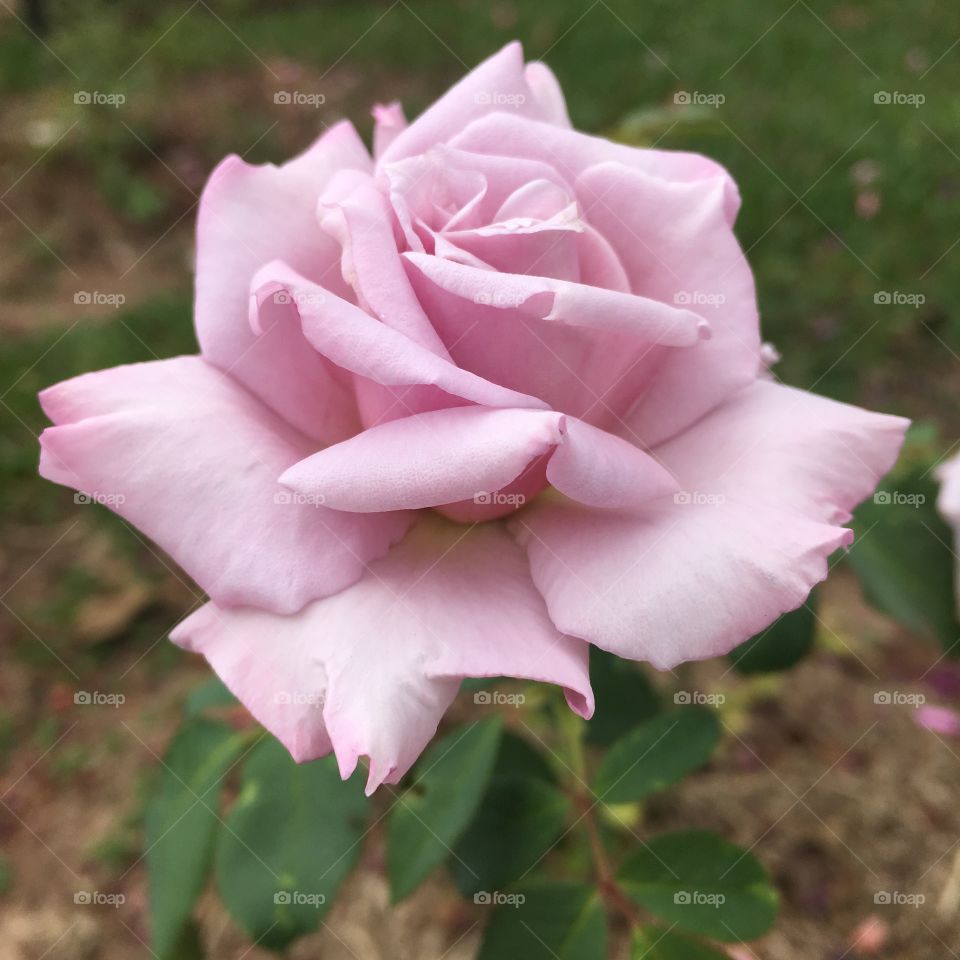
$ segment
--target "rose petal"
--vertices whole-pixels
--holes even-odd
[[[304,153],[282,165],[250,166],[236,156],[227,157],[213,172],[202,194],[198,215],[195,323],[202,354],[212,363],[232,375],[300,431],[321,442],[341,439],[356,430],[356,412],[350,394],[344,391],[327,363],[311,349],[297,326],[279,324],[266,330],[257,338],[247,324],[247,301],[250,281],[258,266],[280,257],[307,276],[344,295],[348,292],[338,275],[339,246],[319,228],[315,215],[317,199],[330,177],[339,169],[370,170],[371,160],[351,124],[343,121],[330,129]]]
[[[518,116],[535,117],[543,115],[542,109],[525,80],[522,46],[517,42],[512,42],[484,61],[459,81],[437,100],[391,143],[380,159],[381,163],[393,162],[402,158],[426,152],[434,144],[446,142],[471,121],[500,109],[513,109]]]
[[[526,64],[525,77],[528,85],[545,121],[568,129],[571,125],[564,96],[560,85],[552,70],[544,62],[532,61]]]
[[[463,677],[504,675],[564,685],[571,707],[585,717],[593,712],[593,698],[588,676],[586,644],[558,634],[529,578],[523,555],[498,524],[465,529],[427,515],[387,557],[372,564],[362,580],[342,593],[312,604],[296,616],[281,617],[247,609],[224,611],[209,603],[177,627],[171,639],[203,655],[254,716],[281,740],[299,762],[335,751],[343,777],[351,775],[361,755],[370,758],[368,794],[382,782],[397,783],[432,737]]]
[[[583,216],[612,244],[631,281],[632,290],[666,303],[682,305],[706,318],[711,328],[710,340],[689,351],[663,351],[652,377],[642,384],[632,412],[624,416],[633,433],[652,446],[694,422],[732,393],[753,381],[760,366],[760,341],[754,284],[750,268],[723,214],[724,182],[721,178],[685,183],[668,183],[619,164],[609,163],[587,169],[578,180],[577,189],[584,211]]]
[[[251,604],[281,613],[295,612],[309,601],[343,589],[359,577],[367,561],[384,553],[406,530],[410,517],[394,513],[356,517],[295,499],[276,480],[284,470],[316,448],[245,389],[199,357],[182,358],[123,366],[77,377],[43,391],[41,405],[56,425],[42,433],[41,475],[106,503],[168,552],[219,605]]]
[[[545,404],[541,401],[482,379],[428,350],[344,300],[313,284],[281,262],[274,262],[258,271],[251,284],[250,321],[254,328],[271,319],[276,312],[299,315],[307,341],[321,354],[343,369],[386,387],[427,386],[439,388],[431,393],[421,391],[409,395],[395,390],[392,395],[400,406],[394,415],[401,416],[451,404],[450,397],[492,406],[544,408]]]
[[[592,511],[576,504],[536,503],[510,522],[529,553],[534,578],[559,629],[630,659],[647,660],[662,670],[684,661],[720,655],[767,627],[778,615],[802,604],[812,586],[827,576],[826,558],[853,535],[840,526],[896,459],[906,426],[905,420],[872,413],[760,380],[676,438],[654,450],[655,455],[677,478],[684,492],[652,502],[633,516]]]
[[[289,468],[279,480],[304,495],[321,497],[323,502],[337,510],[364,512],[437,506],[484,498],[512,483],[543,455],[551,454],[545,477],[564,494],[595,506],[616,508],[637,507],[651,498],[678,489],[670,474],[639,449],[613,436],[552,411],[458,407],[407,417],[374,427],[351,439],[321,451]],[[537,492],[543,481],[531,483],[530,495]]]

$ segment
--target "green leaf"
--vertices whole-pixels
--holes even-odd
[[[241,787],[218,841],[215,868],[218,890],[230,913],[257,943],[279,951],[299,936],[315,929],[329,908],[341,884],[358,857],[369,805],[363,794],[360,774],[343,783],[333,757],[297,765],[279,742],[270,737],[255,749],[245,767]]]
[[[511,960],[516,957],[525,960],[607,960],[605,916],[598,895],[591,887],[573,883],[542,882],[518,889],[515,893],[500,896],[502,900],[513,896],[513,901],[496,905],[485,932],[477,960]]]
[[[483,799],[477,814],[456,846],[451,864],[457,886],[464,895],[470,896],[482,891],[497,891],[521,877],[539,861],[562,833],[570,808],[569,799],[554,787],[540,780],[512,775],[493,779]]]
[[[538,750],[525,738],[505,730],[501,736],[494,768],[492,779],[503,778],[514,775],[542,780],[548,783],[556,783],[556,777],[549,763],[544,757],[543,753]]]
[[[147,806],[145,814],[146,863],[149,877],[153,951],[160,958],[175,956],[178,942],[204,884],[218,821],[219,790],[224,776],[248,740],[248,736],[206,719],[198,718],[189,722],[178,732],[164,756],[160,781]]]
[[[724,951],[668,930],[652,927],[644,927],[635,931],[630,960],[729,960],[729,955]]]
[[[200,715],[210,708],[234,706],[239,702],[218,677],[214,675],[194,689],[188,696],[184,705],[184,714],[188,718]]]
[[[707,831],[681,831],[656,836],[626,860],[619,871],[618,879],[624,891],[641,906],[684,930],[728,942],[752,939],[764,933],[774,921],[778,903],[777,894],[761,864],[748,852]]]
[[[952,533],[935,509],[937,484],[918,468],[896,482],[896,487],[886,486],[856,510],[854,525],[857,536],[846,558],[856,571],[869,601],[879,609],[910,629],[937,640],[952,654],[960,654],[960,630],[954,600]]]
[[[811,594],[806,603],[797,609],[782,615],[763,632],[746,641],[730,652],[728,656],[737,672],[743,675],[786,670],[804,658],[813,646],[816,627],[815,594]]]
[[[447,856],[475,814],[493,769],[501,733],[500,718],[493,717],[453,731],[430,748],[418,764],[418,776],[413,786],[398,798],[387,821],[387,864],[392,898],[395,903],[410,894]]]
[[[607,746],[641,722],[657,714],[660,708],[658,696],[641,668],[594,646],[590,648],[590,678],[596,701],[595,713],[588,723],[586,737],[589,742]]]
[[[706,763],[720,736],[719,724],[714,711],[704,707],[695,706],[673,710],[650,719],[616,742],[604,757],[594,781],[593,790],[598,798],[608,804],[636,801],[675,782],[688,773]]]

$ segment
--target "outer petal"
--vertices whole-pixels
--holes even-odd
[[[369,170],[372,163],[353,127],[345,121],[332,128],[304,153],[283,165],[250,166],[234,155],[224,160],[212,174],[204,190],[198,212],[195,323],[202,354],[207,360],[228,372],[300,430],[318,441],[329,442],[351,434],[357,425],[351,399],[325,361],[311,350],[296,326],[277,325],[256,338],[247,322],[247,300],[251,277],[262,264],[281,257],[305,275],[339,293],[348,293],[338,273],[340,250],[336,242],[321,230],[316,220],[317,199],[331,175],[341,169]]]
[[[359,577],[367,561],[383,554],[404,532],[410,521],[405,514],[352,516],[295,498],[276,481],[281,473],[316,447],[225,374],[196,356],[124,366],[76,377],[43,391],[40,402],[56,425],[43,432],[40,474],[105,502],[167,551],[219,605],[250,604],[285,613],[295,611],[311,600],[343,589]]]
[[[467,529],[427,516],[389,556],[373,564],[362,580],[342,593],[310,605],[297,616],[279,617],[253,610],[222,611],[210,603],[178,626],[171,637],[178,643],[203,654],[229,687],[300,762],[335,751],[344,778],[352,773],[361,755],[370,758],[368,793],[382,782],[397,783],[430,740],[462,677],[505,675],[561,684],[576,712],[589,717],[593,708],[585,644],[556,632],[529,578],[522,553],[497,523]]]
[[[758,381],[684,433],[653,452],[678,478],[684,492],[653,502],[634,517],[589,511],[573,504],[536,504],[513,521],[515,530],[528,549],[533,575],[559,628],[627,658],[648,660],[659,668],[725,653],[804,601],[811,587],[826,576],[828,554],[851,540],[852,532],[839,526],[894,462],[907,424],[903,419],[871,413],[768,382]]]
[[[589,168],[579,179],[577,188],[586,218],[613,245],[630,278],[633,290],[666,303],[683,305],[700,313],[710,323],[711,339],[694,350],[665,352],[650,380],[637,381],[638,395],[632,413],[625,416],[633,435],[651,446],[689,425],[727,397],[753,380],[760,366],[760,337],[753,278],[748,264],[724,215],[724,182],[723,178],[672,184],[614,162]]]
[[[960,457],[955,457],[940,465],[936,472],[936,477],[941,483],[941,488],[937,502],[938,510],[944,518],[953,528],[955,548],[960,547]],[[960,612],[960,561],[955,566],[957,606]]]
[[[372,113],[375,123],[373,135],[374,154],[375,158],[379,158],[390,144],[406,127],[407,123],[401,103],[397,100],[387,104],[378,104],[374,106]]]
[[[489,494],[508,486],[541,457],[551,454],[545,477],[567,495],[598,507],[637,507],[651,498],[677,489],[672,477],[646,453],[614,436],[552,411],[489,408],[473,406],[439,410],[382,424],[299,462],[281,475],[281,482],[302,494],[321,497],[323,502],[338,510],[362,512],[437,506],[475,499],[483,506]],[[543,482],[531,471],[533,493]]]
[[[561,127],[570,128],[571,124],[561,87],[552,70],[544,63],[537,61],[527,63],[525,72],[526,81],[542,114],[542,119]]]
[[[525,78],[522,48],[518,42],[512,42],[480,64],[457,83],[393,140],[380,159],[380,163],[387,163],[425,152],[433,145],[447,141],[471,121],[497,110],[514,110],[520,117],[537,117],[542,115],[542,111]]]

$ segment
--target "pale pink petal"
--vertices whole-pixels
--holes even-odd
[[[674,492],[679,488],[672,474],[649,455],[630,443],[575,418],[567,418],[565,440],[550,457],[546,470],[546,477],[553,486],[569,497],[586,505],[607,509],[639,509],[651,500]]]
[[[544,62],[532,61],[526,65],[525,72],[526,81],[541,112],[541,119],[559,126],[569,128],[571,125],[564,96],[558,80],[551,69]]]
[[[382,554],[405,532],[410,517],[394,513],[365,516],[348,515],[294,497],[276,481],[286,468],[307,456],[317,447],[232,379],[197,356],[123,366],[74,378],[42,392],[41,405],[56,425],[42,433],[41,475],[107,504],[162,547],[220,605],[251,604],[279,612],[293,612],[315,598],[341,590],[359,577],[367,561]]]
[[[698,312],[710,323],[711,338],[693,350],[664,352],[649,379],[637,383],[639,395],[630,414],[624,417],[634,434],[650,445],[662,441],[690,424],[734,392],[753,381],[760,366],[760,342],[755,290],[751,270],[724,216],[724,179],[718,178],[682,183],[669,183],[613,162],[588,169],[579,179],[577,188],[586,218],[614,247],[636,293]]]
[[[284,743],[298,761],[312,760],[334,748],[343,777],[350,776],[361,756],[369,757],[368,793],[382,782],[397,783],[433,736],[463,677],[507,675],[565,686],[572,707],[586,717],[592,713],[593,699],[588,677],[586,644],[558,634],[529,578],[523,554],[496,523],[467,529],[426,516],[386,558],[373,563],[363,579],[338,595],[313,603],[296,616],[281,617],[246,609],[223,611],[209,603],[175,629],[174,641],[204,655],[225,682],[259,720]]]
[[[502,513],[508,513],[538,493],[547,480],[568,496],[596,507],[633,510],[653,498],[678,489],[673,477],[646,453],[615,436],[555,412],[524,409],[499,409],[473,406],[440,410],[393,421],[370,429],[353,438],[319,452],[288,469],[279,480],[303,495],[316,496],[335,509],[360,512],[429,507],[473,501],[481,508],[490,507],[490,494],[509,486],[511,492],[525,495],[521,501],[504,500]],[[549,456],[544,474],[532,468],[540,458]],[[477,519],[489,517],[491,511],[482,508],[475,513]],[[524,474],[529,482],[515,483]],[[465,511],[456,509],[458,519]]]
[[[587,168],[601,163],[615,162],[667,182],[692,182],[717,179],[721,181],[723,196],[723,210],[729,224],[733,224],[740,202],[739,193],[735,183],[720,164],[701,155],[687,152],[635,148],[545,122],[539,122],[505,110],[474,120],[449,142],[456,149],[528,160],[540,160],[553,166],[571,187]]]
[[[632,515],[593,511],[572,503],[537,502],[511,522],[530,556],[532,573],[558,628],[630,659],[647,660],[664,670],[681,662],[725,653],[804,601],[811,587],[827,575],[826,558],[853,535],[840,525],[894,462],[907,424],[903,419],[872,413],[768,382],[759,380],[692,427],[652,452],[677,477],[682,492],[654,501]]]
[[[310,349],[297,325],[271,326],[256,338],[247,324],[247,301],[252,274],[263,264],[280,257],[310,278],[343,295],[348,291],[339,276],[339,246],[318,227],[315,204],[328,179],[339,169],[370,170],[371,161],[353,127],[344,121],[333,127],[304,153],[282,165],[251,166],[236,156],[227,157],[213,172],[203,192],[198,213],[195,324],[203,357],[233,376],[306,435],[324,443],[341,439],[355,431],[356,417],[350,398],[324,360]]]
[[[960,551],[960,456],[955,456],[936,467],[935,475],[941,484],[937,502],[937,509],[953,530],[955,549]],[[953,564],[956,583],[956,604],[960,613],[960,561]]]
[[[382,424],[315,454],[286,470],[280,482],[304,494],[318,494],[334,509],[359,512],[428,507],[469,499],[479,494],[500,489],[521,474],[528,465],[561,443],[565,427],[563,415],[552,411],[465,406],[424,413]]]
[[[709,325],[698,314],[686,309],[646,298],[545,277],[500,272],[492,273],[424,254],[408,252],[402,258],[435,287],[453,297],[449,310],[463,309],[464,303],[503,311],[518,310],[528,317],[571,327],[581,327],[600,333],[610,331],[625,333],[645,342],[677,346],[690,346],[709,333]],[[435,323],[444,324],[445,320],[431,310]],[[429,289],[421,282],[414,287],[419,291]],[[446,301],[436,298],[437,305]]]
[[[397,100],[387,104],[376,104],[371,111],[375,122],[373,135],[374,159],[379,158],[393,141],[406,128],[407,123],[402,106]]]
[[[250,300],[250,322],[255,329],[264,322],[275,322],[275,315],[299,315],[307,342],[317,351],[342,369],[386,387],[436,387],[430,394],[421,389],[405,398],[395,417],[451,405],[450,397],[492,406],[544,408],[545,404],[541,401],[490,382],[451,363],[351,304],[313,284],[281,262],[267,264],[252,281]]]
[[[940,464],[935,471],[935,475],[941,484],[937,505],[939,511],[947,521],[956,524],[960,524],[960,456],[956,456]]]
[[[339,243],[343,252],[342,261],[342,277],[352,287],[360,305],[370,313],[422,346],[445,357],[446,351],[415,297],[401,262],[389,203],[369,175],[348,171],[334,177],[319,201],[319,220],[321,228]]]
[[[422,254],[405,253],[413,286],[456,363],[484,378],[541,398],[553,407],[609,430],[634,402],[646,378],[650,377],[663,352],[657,343],[694,344],[708,331],[702,318],[681,307],[623,293],[539,277],[497,273]]]
[[[473,120],[499,110],[510,110],[520,117],[536,117],[542,112],[525,79],[522,46],[517,42],[512,42],[480,64],[452,87],[391,142],[380,159],[379,163],[387,163],[425,152],[435,144],[446,142]]]

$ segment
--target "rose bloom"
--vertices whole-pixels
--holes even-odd
[[[408,127],[398,104],[376,108],[373,159],[349,122],[340,122],[287,164],[255,166],[230,156],[214,171],[203,193],[198,218],[195,320],[200,354],[84,374],[42,392],[42,406],[54,424],[42,436],[41,474],[103,500],[168,552],[211,598],[173,631],[174,642],[204,655],[225,683],[300,762],[334,752],[344,778],[367,756],[369,790],[402,777],[427,743],[465,677],[511,676],[560,685],[577,714],[592,714],[588,644],[661,668],[725,653],[798,605],[827,573],[827,557],[853,537],[842,525],[896,459],[907,423],[777,384],[765,369],[752,274],[732,230],[740,196],[724,169],[696,154],[632,148],[572,131],[558,82],[543,63],[524,64],[519,44],[511,44],[470,73]]]

